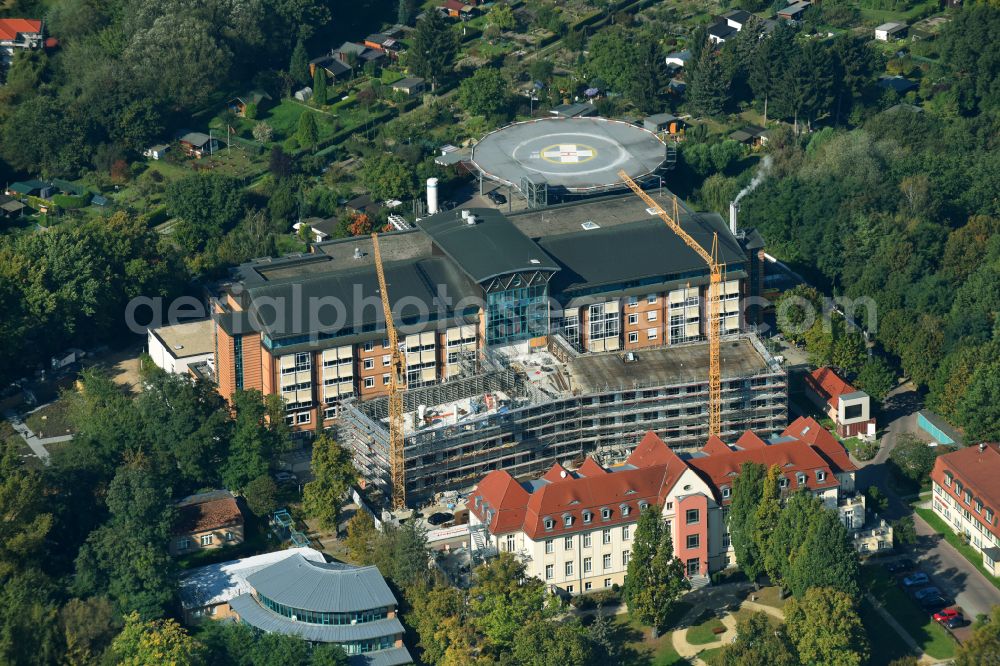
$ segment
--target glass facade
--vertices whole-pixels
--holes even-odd
[[[348,625],[375,621],[384,619],[388,617],[388,609],[384,607],[354,612],[322,612],[292,608],[276,602],[260,594],[259,599],[262,606],[280,615],[296,621],[321,625]]]
[[[243,337],[238,335],[233,338],[234,350],[234,361],[235,385],[237,390],[242,390],[244,386],[243,359]]]
[[[529,287],[513,287],[509,289],[486,294],[487,318],[486,328],[488,345],[497,345],[547,335],[548,331],[548,316],[547,289],[545,285]]]

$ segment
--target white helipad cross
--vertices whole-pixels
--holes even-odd
[[[576,163],[588,160],[595,156],[595,151],[591,148],[574,144],[561,144],[557,147],[553,147],[542,151],[542,157],[548,161],[564,163]]]

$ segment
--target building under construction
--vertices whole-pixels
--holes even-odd
[[[646,431],[655,431],[669,446],[681,449],[702,447],[707,439],[708,389],[708,345],[702,342],[628,352],[580,353],[556,334],[545,349],[523,346],[518,354],[487,353],[467,358],[462,375],[439,384],[412,389],[404,393],[406,496],[411,503],[419,503],[442,491],[468,489],[492,469],[505,469],[516,477],[541,473],[557,461],[567,463],[595,453],[606,463],[623,459]],[[722,344],[722,438],[730,441],[749,428],[764,437],[780,434],[787,424],[787,377],[778,360],[771,356],[753,333],[728,336]],[[385,496],[390,486],[388,399],[349,402],[341,412],[338,441],[352,448],[356,465],[373,494]]]

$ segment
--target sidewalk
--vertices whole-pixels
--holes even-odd
[[[44,445],[59,443],[69,441],[73,439],[73,435],[67,435],[45,438],[38,438],[25,423],[16,418],[14,414],[6,412],[5,417],[14,429],[24,440],[27,445],[32,451],[44,464],[48,464],[50,460],[50,454]]]
[[[736,618],[734,613],[729,613],[720,620],[725,628],[725,632],[719,635],[719,641],[701,645],[695,645],[688,642],[686,636],[688,627],[677,628],[672,635],[672,643],[675,650],[679,655],[697,665],[706,663],[697,656],[704,650],[719,648],[728,645],[736,639]],[[740,610],[744,610],[764,612],[784,622],[784,613],[779,609],[752,601],[746,600],[740,604]]]

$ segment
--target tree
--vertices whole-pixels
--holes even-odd
[[[427,11],[417,23],[414,32],[412,46],[407,53],[407,64],[415,75],[425,78],[431,82],[432,92],[436,90],[437,84],[451,72],[455,58],[458,52],[458,38],[445,18],[438,11]]]
[[[834,341],[831,357],[833,365],[845,372],[851,374],[859,372],[868,359],[867,352],[867,347],[863,338],[858,332],[848,329],[846,325],[840,323],[837,327],[837,334]]]
[[[801,598],[790,600],[784,609],[788,635],[804,664],[820,664],[832,666],[859,666],[867,662],[869,652],[865,629],[856,611],[853,597],[836,589],[817,587],[808,589]]]
[[[300,115],[297,127],[296,136],[299,144],[314,151],[318,140],[318,127],[314,113],[306,111]]]
[[[76,665],[80,665],[99,662],[103,654],[121,627],[121,623],[108,599],[104,597],[92,597],[85,599],[72,598],[59,610],[59,622],[65,639],[66,653],[66,663]]]
[[[389,154],[379,152],[368,157],[364,162],[359,173],[360,180],[370,192],[373,199],[384,200],[395,198],[409,198],[415,190],[414,173],[402,161]]]
[[[765,466],[754,463],[744,463],[741,467],[739,475],[734,479],[732,497],[729,516],[729,529],[737,563],[751,581],[755,581],[764,571],[762,556],[753,537],[756,531],[756,509],[763,495]]]
[[[773,583],[784,587],[791,575],[791,568],[793,557],[798,551],[816,515],[824,509],[820,500],[810,492],[796,492],[787,500],[778,517],[767,544],[767,550],[762,553],[766,568]]]
[[[25,468],[13,443],[8,440],[0,443],[0,513],[4,518],[0,523],[0,580],[34,560],[42,549],[53,523],[53,516],[45,511],[41,491],[42,486],[38,474]]]
[[[493,25],[502,30],[510,30],[514,28],[515,24],[515,18],[512,10],[510,6],[503,2],[495,4],[490,10],[487,15],[487,21],[489,25]]]
[[[165,198],[168,214],[180,220],[172,234],[188,252],[202,250],[209,240],[218,239],[240,219],[244,212],[244,197],[241,184],[236,179],[214,173],[190,175],[170,183],[165,190]]]
[[[689,73],[687,96],[689,104],[694,113],[704,116],[718,116],[722,114],[729,101],[729,83],[725,76],[719,55],[711,49],[706,49],[699,60],[695,62]]]
[[[302,85],[306,83],[309,79],[309,60],[303,39],[300,37],[297,41],[291,55],[289,67],[289,73],[296,83]],[[317,69],[322,69],[318,66]]]
[[[783,634],[772,629],[767,614],[763,612],[751,612],[737,621],[737,635],[733,643],[722,648],[718,662],[723,666],[798,666],[800,663],[791,647],[784,638]]]
[[[891,367],[881,355],[874,355],[867,360],[859,371],[856,380],[857,385],[874,399],[879,402],[884,401],[887,395],[897,384],[896,376]]]
[[[267,475],[262,475],[249,482],[243,491],[249,509],[256,516],[262,518],[267,516],[278,508],[278,487],[272,478]]]
[[[464,109],[471,115],[493,116],[502,112],[509,105],[509,94],[507,82],[497,68],[485,67],[476,70],[472,76],[463,80],[459,90],[459,99]]]
[[[856,597],[859,592],[859,564],[849,534],[834,511],[824,509],[814,515],[804,540],[790,558],[789,570],[786,582],[794,595],[800,598],[810,587],[830,587]]]
[[[805,284],[800,284],[783,293],[775,305],[776,318],[778,327],[784,337],[793,342],[800,342],[804,340],[804,336],[823,315],[823,296],[814,288]]]
[[[112,651],[121,665],[128,666],[159,666],[163,664],[170,664],[176,666],[197,666],[204,663],[204,646],[192,637],[173,619],[143,621],[137,613],[131,613],[125,616],[125,627],[112,643]]]
[[[36,568],[28,567],[11,575],[0,576],[0,663],[16,665],[55,664],[61,662],[63,645],[57,619],[58,608],[53,599],[55,590],[51,581]]]
[[[971,442],[1000,440],[1000,362],[981,364],[974,372],[966,390],[956,406],[956,415],[958,420],[965,429],[967,439]]]
[[[889,454],[889,459],[893,464],[895,471],[905,479],[916,484],[922,483],[932,470],[936,458],[938,454],[936,450],[909,433],[898,434],[896,445]]]
[[[511,655],[515,663],[524,666],[549,666],[555,664],[562,664],[578,666],[594,666],[596,662],[594,647],[589,639],[587,631],[576,618],[565,622],[554,620],[527,623],[518,630],[513,641],[514,646]]]
[[[755,522],[757,528],[753,535],[757,550],[762,556],[765,571],[772,582],[779,584],[781,579],[782,557],[774,558],[771,539],[780,518],[781,512],[779,481],[783,476],[779,465],[771,465],[763,482],[763,489],[760,504],[756,507]]]
[[[375,552],[378,546],[379,534],[372,517],[366,510],[358,509],[349,521],[347,527],[347,536],[345,542],[350,559],[365,565],[375,563]]]
[[[976,628],[971,638],[962,643],[957,652],[955,662],[956,666],[980,666],[985,664],[1000,663],[1000,606],[994,606],[988,619]]]
[[[397,12],[397,22],[401,25],[409,25],[413,17],[417,7],[417,3],[416,0],[399,0]]]
[[[232,436],[227,457],[222,466],[222,479],[228,489],[242,492],[252,480],[267,475],[271,456],[284,448],[284,440],[273,418],[269,424],[267,417],[268,408],[260,392],[256,390],[234,392],[232,402],[235,413]]]
[[[273,129],[267,122],[259,121],[253,126],[252,134],[255,140],[262,144],[270,143],[273,139]]]
[[[289,178],[292,174],[293,166],[291,157],[285,152],[281,146],[276,145],[272,147],[269,157],[269,171],[274,178],[278,180]]]
[[[472,624],[489,640],[490,650],[497,655],[511,651],[514,647],[514,638],[522,627],[546,618],[551,615],[551,609],[546,606],[547,595],[544,583],[539,579],[526,577],[524,564],[511,553],[501,552],[499,556],[476,568],[473,575],[474,583],[469,595]]]
[[[314,439],[313,446],[311,467],[314,479],[305,485],[303,495],[303,509],[307,515],[317,519],[324,528],[336,530],[340,511],[340,506],[350,487],[357,477],[350,452],[340,445],[324,432]]]
[[[905,516],[892,522],[893,536],[893,544],[897,547],[912,545],[916,544],[918,540],[918,536],[915,527],[913,516]]]
[[[317,66],[314,71],[313,82],[313,94],[311,99],[315,105],[321,107],[327,104],[328,99],[327,86],[327,76],[324,68]]]
[[[651,625],[655,631],[660,628],[671,610],[675,601],[689,586],[684,576],[684,565],[674,554],[671,532],[666,526],[659,506],[650,506],[641,512],[636,529],[626,575],[623,596],[631,614],[642,623]]]
[[[462,591],[448,585],[436,585],[420,594],[414,595],[412,612],[409,617],[412,624],[419,636],[419,645],[422,651],[423,661],[430,664],[438,664],[442,662],[452,642],[449,632],[440,631],[447,621],[454,620],[460,623],[464,622],[465,603]]]

